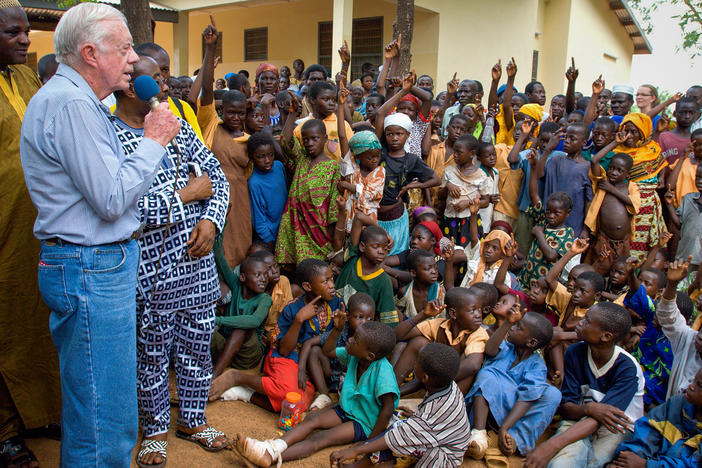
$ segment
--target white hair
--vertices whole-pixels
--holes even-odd
[[[54,48],[57,62],[71,65],[77,63],[80,59],[80,49],[87,42],[102,45],[110,31],[102,22],[107,21],[121,21],[127,26],[126,19],[120,11],[109,5],[89,2],[79,4],[69,9],[62,17],[55,30],[54,37]]]

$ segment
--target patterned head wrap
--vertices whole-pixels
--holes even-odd
[[[402,98],[400,102],[405,101],[413,102],[418,112],[420,108],[420,101],[417,97],[412,94],[407,94]]]
[[[498,229],[499,230],[491,230],[482,242],[480,250],[481,255],[476,272],[473,279],[470,284],[472,285],[479,282],[482,282],[484,273],[487,266],[486,262],[483,256],[485,244],[493,240],[498,240],[502,254],[504,255],[506,245],[511,239],[510,235],[503,231]],[[499,268],[503,260],[498,260],[494,266]]]
[[[22,7],[18,0],[0,0],[0,9],[13,8],[22,8]]]
[[[277,67],[269,63],[262,63],[257,67],[256,72],[256,80],[258,83],[259,76],[264,72],[269,71],[273,72],[276,76],[279,76],[279,73]]]
[[[367,130],[365,131],[357,132],[349,141],[349,148],[354,155],[358,155],[367,151],[374,149],[381,150],[382,148],[377,136],[372,132]]]

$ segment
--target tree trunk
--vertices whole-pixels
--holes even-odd
[[[397,0],[396,20],[393,26],[394,32],[394,37],[397,38],[399,34],[402,34],[402,39],[400,52],[399,71],[398,77],[410,72],[411,62],[411,46],[413,33],[414,19],[414,0]]]
[[[148,0],[121,0],[121,10],[127,20],[134,44],[139,44],[145,42],[153,42],[152,16]]]

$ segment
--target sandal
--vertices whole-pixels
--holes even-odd
[[[192,442],[198,445],[208,452],[218,452],[226,448],[231,442],[223,432],[217,430],[210,426],[199,432],[191,434],[185,432],[181,430],[177,430],[176,435],[178,438]],[[224,436],[224,442],[219,446],[215,446],[213,445],[217,438]]]
[[[135,457],[136,464],[141,468],[160,468],[166,465],[166,449],[169,442],[165,441],[152,439],[143,439],[140,445],[142,447]],[[151,453],[157,453],[164,459],[160,464],[146,464],[141,461],[144,456]]]
[[[0,466],[4,467],[11,466],[17,466],[28,465],[35,461],[38,464],[37,458],[21,437],[13,437],[4,441],[0,442]]]

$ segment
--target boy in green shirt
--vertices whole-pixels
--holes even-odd
[[[265,293],[268,282],[268,264],[265,257],[265,252],[257,252],[244,259],[240,266],[240,272],[237,276],[229,266],[219,242],[215,249],[215,258],[217,266],[225,282],[231,290],[232,298],[223,316],[216,316],[215,323],[219,328],[214,332],[211,347],[215,364],[213,378],[219,375],[229,366],[239,369],[249,369],[255,367],[263,357],[264,347],[261,340],[266,319],[272,303],[271,297]]]
[[[381,265],[390,249],[389,244],[389,237],[385,230],[375,225],[366,227],[361,234],[358,246],[353,246],[349,248],[346,254],[347,259],[335,282],[336,287],[346,303],[351,296],[357,292],[363,292],[368,294],[375,300],[377,320],[394,328],[399,322],[399,316],[395,306],[392,282],[388,274],[382,269]]]

